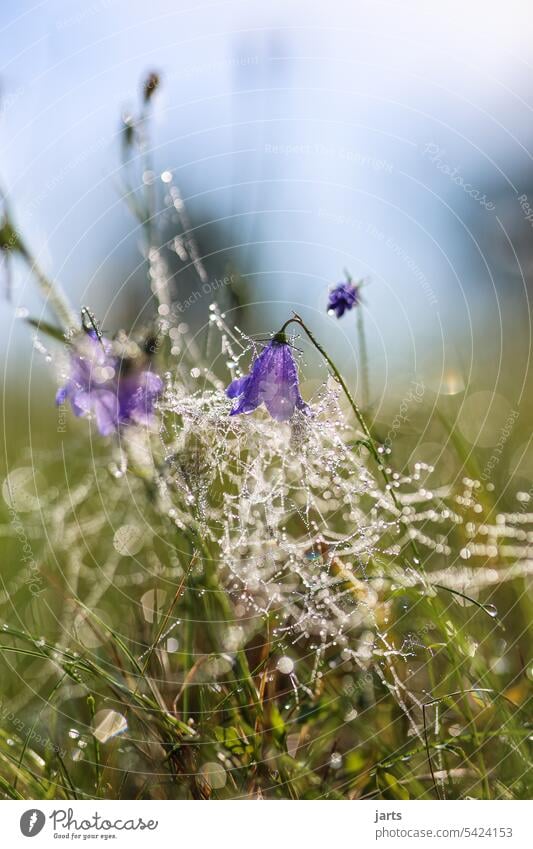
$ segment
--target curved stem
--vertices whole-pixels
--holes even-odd
[[[294,314],[294,316],[285,323],[277,336],[282,336],[286,328],[292,323],[296,323],[301,326],[312,343],[329,365],[334,377],[342,388],[368,441],[370,449],[375,458],[379,463],[379,456],[369,429],[361,412],[355,400],[351,394],[344,379],[329,355],[306,325],[302,318],[298,314]]]
[[[328,364],[335,379],[341,387],[366,437],[369,449],[380,468],[386,483],[390,485],[390,481],[382,463],[373,438],[364,418],[344,379],[333,361],[325,349],[318,341],[306,325],[302,318],[298,314],[294,314],[294,316],[285,322],[278,335],[282,335],[287,327],[293,322],[301,326],[314,346],[319,352]],[[392,497],[396,501],[394,493],[391,488]]]
[[[333,361],[325,349],[318,341],[300,316],[294,312],[294,316],[286,321],[276,336],[280,337],[284,336],[285,329],[292,323],[298,324],[305,332],[312,343],[328,364],[333,375],[341,387],[345,394],[366,438],[366,443],[377,464],[394,504],[400,515],[400,521],[405,527],[405,523],[401,516],[401,506],[394,491],[387,472],[384,466],[369,428],[363,416],[344,379]],[[415,541],[410,537],[409,541],[415,557],[419,560],[419,555]]]
[[[400,515],[400,523],[406,527],[405,521],[402,517],[400,504],[397,498],[384,465],[376,447],[373,437],[363,415],[349,389],[342,375],[326,350],[315,337],[309,329],[303,319],[298,313],[294,313],[293,317],[288,319],[276,336],[284,337],[286,328],[291,324],[298,324],[305,332],[317,350],[324,358],[331,370],[333,376],[345,394],[366,438],[366,443],[377,464],[393,502]],[[416,559],[421,560],[415,540],[409,538],[409,543]]]

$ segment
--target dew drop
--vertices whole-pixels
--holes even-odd
[[[143,544],[143,532],[141,528],[137,526],[128,524],[118,528],[114,535],[113,541],[113,545],[116,551],[123,556],[133,556],[139,552]]]
[[[277,664],[277,669],[283,674],[288,675],[292,673],[294,669],[294,662],[291,658],[287,656],[282,656],[279,660]]]
[[[95,716],[93,722],[93,736],[101,743],[105,743],[109,740],[127,731],[128,725],[126,718],[121,714],[115,711],[105,709],[98,712]]]
[[[331,754],[330,761],[330,765],[331,769],[336,770],[340,769],[342,765],[342,754],[335,752]]]

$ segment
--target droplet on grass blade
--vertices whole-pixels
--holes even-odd
[[[330,765],[331,769],[336,770],[340,769],[342,765],[342,754],[335,752],[331,754],[330,761]]]
[[[16,512],[31,512],[40,508],[40,502],[37,487],[44,483],[40,474],[33,467],[23,467],[12,470],[5,479],[2,488],[2,493],[5,503]]]
[[[143,544],[143,532],[141,528],[137,526],[127,524],[118,528],[114,535],[113,544],[116,551],[123,556],[133,556],[139,552]]]
[[[109,740],[125,732],[128,728],[128,724],[126,718],[121,714],[115,711],[105,709],[96,714],[93,721],[93,736],[101,743],[105,743]]]
[[[472,658],[475,656],[479,644],[472,638],[468,637],[466,640],[465,650],[467,655]]]
[[[151,624],[157,619],[160,611],[167,597],[167,593],[163,590],[159,589],[160,590],[148,590],[141,598],[141,603],[143,611],[143,615],[146,621]]]
[[[294,663],[292,659],[288,656],[284,656],[279,659],[277,665],[277,669],[283,674],[288,675],[292,673],[294,669]]]

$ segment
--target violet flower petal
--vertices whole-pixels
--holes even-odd
[[[234,379],[231,384],[227,387],[226,392],[227,397],[233,399],[244,393],[247,384],[249,380],[249,375],[243,377]]]
[[[299,390],[297,368],[290,347],[286,341],[273,339],[254,361],[249,375],[232,382],[226,391],[229,397],[241,397],[230,415],[252,412],[263,402],[272,417],[278,421],[287,421],[293,416],[296,408],[309,415],[309,407],[302,399]]]
[[[77,339],[71,350],[69,379],[56,393],[56,404],[63,404],[68,398],[76,417],[94,413],[99,432],[103,435],[108,435],[122,425],[135,424],[148,424],[151,420],[155,402],[163,388],[162,380],[157,374],[149,370],[140,371],[133,362],[126,363],[127,368],[123,369],[121,361],[112,354],[112,343],[107,339],[98,337],[93,330]]]
[[[334,287],[329,293],[328,308],[328,313],[335,313],[337,318],[341,318],[345,312],[350,310],[360,303],[360,287],[352,282],[341,282]]]

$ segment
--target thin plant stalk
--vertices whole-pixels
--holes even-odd
[[[369,371],[368,362],[368,355],[367,351],[363,309],[361,303],[356,310],[357,316],[357,331],[362,383],[362,390],[361,395],[363,408],[367,408],[369,404],[370,396]]]
[[[400,523],[405,526],[402,516],[401,507],[386,469],[381,458],[370,430],[360,409],[339,370],[325,349],[318,341],[299,315],[295,312],[293,317],[285,322],[277,336],[283,336],[285,330],[291,323],[295,323],[302,327],[309,339],[328,364],[334,377],[344,392],[348,401],[365,436],[365,444],[376,462],[387,489],[398,512]],[[421,561],[415,540],[409,537],[409,544],[417,562]]]
[[[357,403],[353,397],[345,381],[337,367],[325,349],[318,341],[300,316],[295,313],[292,318],[288,319],[281,329],[278,335],[283,335],[285,330],[290,324],[295,323],[302,327],[311,342],[327,363],[335,379],[341,387],[366,438],[366,444],[370,452],[377,463],[379,468],[396,506],[399,506],[386,471],[369,428],[361,411]]]

